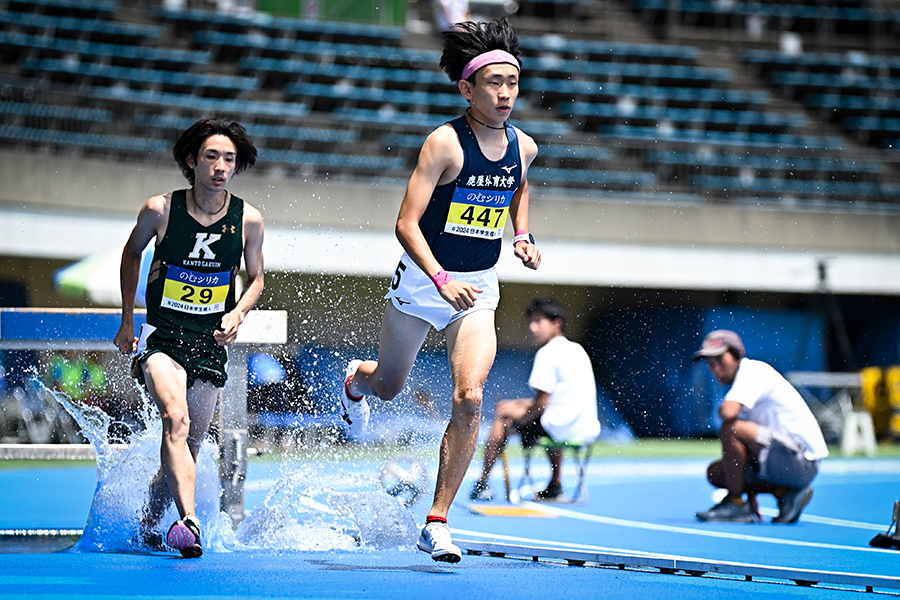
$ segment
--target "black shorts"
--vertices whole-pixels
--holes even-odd
[[[528,423],[520,425],[517,423],[515,427],[516,432],[520,435],[523,447],[528,448],[534,447],[541,437],[550,437],[541,424],[540,419],[536,419]]]
[[[142,363],[150,356],[158,352],[164,353],[185,369],[187,376],[187,388],[191,388],[196,380],[206,381],[218,388],[224,387],[227,377],[225,367],[227,360],[227,353],[224,347],[218,345],[213,337],[183,330],[177,332],[157,329],[147,337],[147,349],[133,359],[132,374],[141,384],[145,385]]]

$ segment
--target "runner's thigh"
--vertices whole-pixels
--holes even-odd
[[[495,328],[494,311],[486,309],[474,312],[452,323],[446,330],[447,343],[450,367],[454,385],[457,390],[474,388],[480,391],[488,375],[496,355],[497,347]]]
[[[410,373],[417,355],[431,326],[424,320],[402,313],[388,300],[385,310],[379,344],[379,353],[376,370],[374,374],[378,380],[391,383],[395,386],[404,384]]]
[[[208,382],[197,379],[187,393],[187,399],[190,421],[189,443],[193,447],[199,447],[205,438],[213,418],[220,389]]]

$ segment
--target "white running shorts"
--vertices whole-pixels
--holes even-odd
[[[464,311],[457,311],[441,296],[430,277],[417,266],[405,252],[401,258],[384,298],[390,299],[394,306],[403,313],[419,318],[429,323],[437,330],[442,330],[455,321],[478,310],[496,310],[499,302],[499,284],[496,268],[470,272],[447,272],[452,279],[469,282],[483,290],[478,296],[474,306]]]

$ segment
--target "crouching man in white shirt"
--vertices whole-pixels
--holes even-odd
[[[813,496],[811,483],[818,473],[820,461],[828,455],[826,443],[817,421],[806,403],[794,387],[769,364],[746,358],[744,346],[737,333],[727,330],[717,330],[707,334],[700,350],[694,354],[694,360],[705,359],[710,372],[720,383],[731,386],[719,410],[722,424],[719,434],[724,456],[710,465],[707,470],[707,478],[712,485],[727,490],[726,498],[709,510],[696,513],[698,520],[706,521],[750,523],[760,519],[757,497],[759,493],[771,493],[777,498],[779,514],[773,518],[772,523],[796,523]]]

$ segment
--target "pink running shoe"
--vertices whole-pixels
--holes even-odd
[[[166,539],[167,544],[171,547],[179,550],[180,554],[185,558],[196,558],[202,555],[199,524],[193,515],[188,515],[184,519],[176,521],[170,528],[167,534]]]

